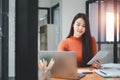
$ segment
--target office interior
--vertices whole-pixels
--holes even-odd
[[[59,44],[60,40],[64,39],[67,35],[68,34],[72,19],[77,12],[85,13],[89,16],[92,35],[96,38],[98,47],[98,51],[101,50],[109,50],[110,54],[105,58],[104,63],[120,63],[120,27],[120,0],[68,0],[37,0],[0,0],[0,78],[3,80],[31,80],[35,79],[37,80],[37,61],[38,51],[45,50],[57,50],[57,45]]]

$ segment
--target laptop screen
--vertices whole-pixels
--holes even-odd
[[[44,59],[43,58],[49,62],[52,57],[55,61],[55,62],[52,68],[51,72],[51,76],[53,77],[60,78],[73,79],[77,79],[78,78],[77,69],[77,65],[76,56],[75,52],[67,51],[61,51],[63,52],[57,51],[40,51],[38,55],[38,60]]]

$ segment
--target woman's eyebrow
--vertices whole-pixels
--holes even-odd
[[[76,23],[80,24],[82,23],[78,22]]]

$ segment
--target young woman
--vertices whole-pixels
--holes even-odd
[[[83,13],[78,13],[73,19],[71,26],[70,31],[66,39],[62,40],[59,44],[58,47],[58,51],[74,51],[76,52],[78,67],[85,67],[87,66],[87,62],[97,53],[97,46],[95,38],[92,35],[91,37],[90,28],[89,21],[87,16]],[[97,61],[95,61],[92,65],[93,67],[98,68],[99,68],[101,63],[100,62],[98,59]]]

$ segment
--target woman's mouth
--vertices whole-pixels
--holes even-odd
[[[79,30],[76,32],[83,33],[83,31],[79,31]]]

